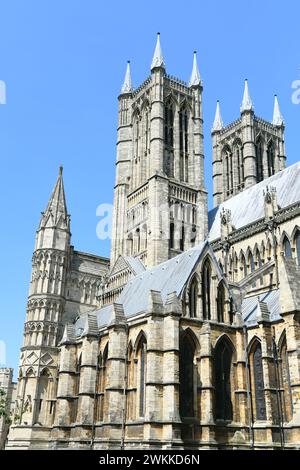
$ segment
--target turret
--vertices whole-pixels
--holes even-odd
[[[60,167],[57,180],[46,209],[42,214],[36,235],[35,246],[32,263],[32,272],[27,309],[20,372],[20,380],[18,386],[19,424],[30,426],[37,424],[47,427],[52,425],[52,419],[54,415],[55,393],[55,387],[57,372],[58,343],[61,338],[63,329],[63,316],[65,301],[65,283],[70,251],[70,217],[67,212],[62,173],[62,167]]]

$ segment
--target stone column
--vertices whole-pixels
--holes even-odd
[[[174,444],[176,442],[181,444],[181,430],[180,428],[181,422],[179,414],[179,322],[182,315],[182,306],[180,301],[177,297],[175,292],[168,295],[165,308],[165,315],[163,325],[163,363],[162,367],[163,379],[163,440],[166,444],[170,443]]]
[[[200,388],[200,413],[201,435],[201,440],[203,444],[209,447],[210,445],[215,443],[214,418],[213,414],[214,404],[213,370],[213,360],[211,342],[211,331],[209,322],[204,322],[200,334],[200,346],[201,344],[199,366],[201,387]]]
[[[107,402],[107,412],[104,418],[106,427],[108,428],[108,447],[119,449],[122,438],[122,427],[124,416],[124,405],[125,393],[124,395],[125,379],[126,356],[127,348],[127,326],[122,304],[113,304],[113,317],[108,327],[109,335],[109,340],[107,366],[107,384],[105,392],[107,395],[106,404]]]

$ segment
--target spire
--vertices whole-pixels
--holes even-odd
[[[245,111],[253,111],[254,107],[252,101],[250,97],[248,85],[248,81],[249,80],[245,79],[245,83],[243,99],[242,104],[240,109],[241,113]]]
[[[280,111],[278,99],[276,94],[275,96],[274,99],[274,107],[273,120],[272,122],[274,126],[282,126],[284,123],[283,117]]]
[[[128,61],[124,80],[121,90],[121,94],[131,93],[133,89],[132,84],[130,66],[130,61]]]
[[[224,127],[221,115],[220,108],[220,104],[218,99],[217,103],[215,116],[213,125],[212,130],[212,132],[217,131],[219,131]]]
[[[194,51],[193,66],[191,75],[190,79],[189,84],[190,87],[195,86],[197,86],[201,84],[201,79],[197,63],[197,55],[196,51]]]
[[[63,172],[63,167],[60,165],[58,177],[54,188],[48,203],[46,210],[42,215],[42,218],[40,226],[44,226],[48,223],[49,217],[51,221],[51,225],[56,225],[59,221],[61,217],[66,221],[68,226],[69,218],[67,211],[63,180],[62,174]]]
[[[165,67],[164,60],[160,43],[160,33],[157,33],[157,41],[153,57],[151,66],[151,70],[157,67],[161,67],[163,68]]]

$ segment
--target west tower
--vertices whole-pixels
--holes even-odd
[[[128,62],[124,83],[119,98],[119,109],[116,176],[114,203],[113,235],[111,257],[112,265],[120,255],[139,257],[148,266],[156,265],[189,248],[204,238],[207,231],[207,196],[204,184],[203,162],[204,158],[203,143],[202,86],[195,52],[192,72],[189,84],[167,74],[158,33],[156,46],[151,66],[151,75],[136,89],[132,88],[130,66]]]

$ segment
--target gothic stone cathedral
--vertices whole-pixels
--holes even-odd
[[[74,250],[70,238],[70,220],[67,210],[61,169],[51,197],[37,229],[18,381],[16,409],[6,449],[118,449],[122,448],[189,449],[267,449],[300,448],[300,162],[286,168],[283,120],[276,96],[272,123],[256,116],[246,80],[239,118],[229,125],[223,126],[219,102],[212,130],[214,208],[208,213],[204,174],[202,84],[195,55],[189,84],[167,74],[158,36],[149,77],[136,90],[132,87],[129,63],[119,99],[116,176],[111,260]]]

